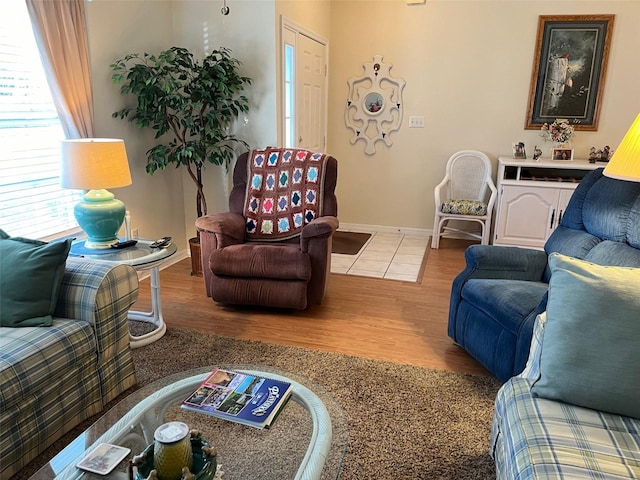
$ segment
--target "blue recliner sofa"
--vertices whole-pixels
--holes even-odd
[[[601,265],[640,267],[640,183],[613,179],[603,176],[601,167],[589,173],[576,188],[560,224],[546,242],[544,251],[524,248],[486,245],[472,245],[465,251],[466,267],[455,279],[452,286],[448,326],[448,335],[499,379],[505,381],[523,370],[528,356],[535,317],[546,310],[549,275],[547,260],[549,253],[557,252]]]

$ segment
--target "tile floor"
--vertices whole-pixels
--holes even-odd
[[[332,254],[331,272],[352,275],[373,277],[414,282],[418,281],[418,276],[425,252],[428,247],[429,236],[412,235],[399,233],[373,232],[366,232],[373,234],[366,243],[356,255]]]

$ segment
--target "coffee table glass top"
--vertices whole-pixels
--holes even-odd
[[[33,476],[31,480],[58,478],[71,479],[91,479],[96,478],[127,479],[128,458],[140,452],[153,440],[153,433],[160,424],[170,421],[181,421],[202,432],[202,437],[215,447],[222,480],[280,479],[337,479],[339,475],[348,444],[348,425],[345,413],[332,396],[321,386],[302,376],[270,367],[246,365],[223,365],[217,367],[284,379],[293,383],[292,398],[284,407],[270,429],[261,430],[179,408],[180,404],[205,378],[215,367],[211,366],[170,375],[136,391],[119,403],[51,460]],[[132,453],[109,476],[98,476],[75,468],[75,464],[96,445],[103,442],[117,444],[131,449]]]

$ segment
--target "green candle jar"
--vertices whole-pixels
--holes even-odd
[[[154,433],[154,467],[160,480],[180,480],[182,476],[182,468],[187,466],[190,470],[192,466],[192,452],[189,427],[185,423],[179,422],[170,422],[162,425],[157,428]]]

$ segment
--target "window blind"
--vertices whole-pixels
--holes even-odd
[[[12,0],[3,5],[3,14],[0,18],[0,227],[12,236],[22,236],[32,238],[44,238],[78,228],[73,213],[73,206],[81,199],[82,191],[62,189],[59,185],[60,165],[60,142],[64,136],[51,96],[40,60],[26,7],[23,1]]]

